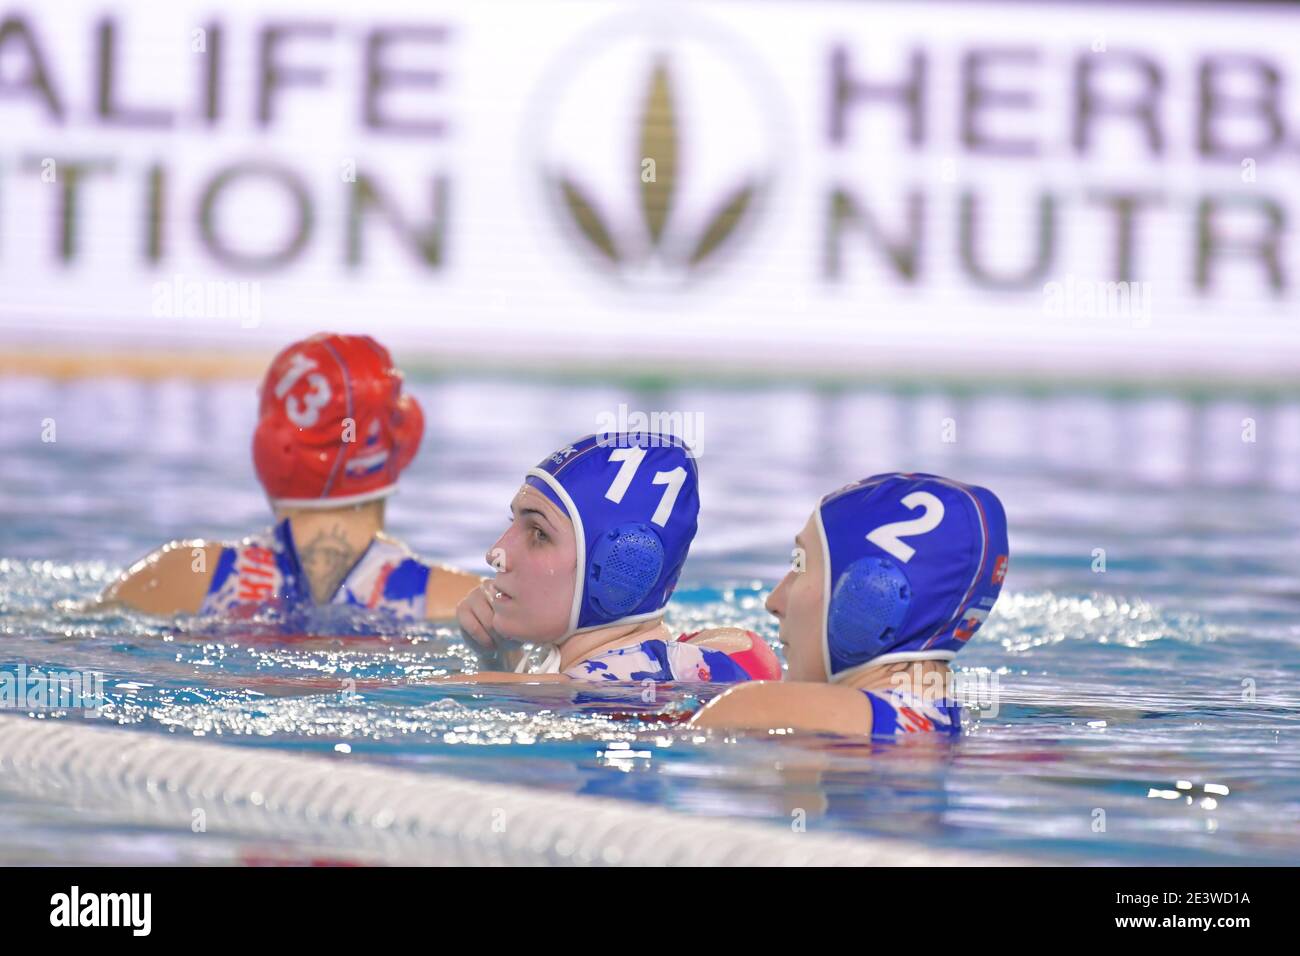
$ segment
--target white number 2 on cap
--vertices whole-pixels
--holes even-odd
[[[644,448],[636,446],[612,450],[608,461],[621,463],[619,470],[604,497],[615,503],[621,503],[646,453]],[[668,485],[651,521],[665,528],[687,474],[685,469],[679,466],[667,472],[657,472],[652,483]]]
[[[915,554],[914,548],[899,539],[903,537],[914,536],[930,532],[941,523],[944,515],[944,507],[940,499],[928,492],[918,491],[901,498],[901,504],[910,509],[924,508],[922,515],[916,518],[881,525],[866,535],[866,539],[903,563],[908,562]]]

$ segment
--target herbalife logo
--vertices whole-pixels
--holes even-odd
[[[763,88],[730,44],[692,32],[634,29],[613,40],[607,36],[590,48],[590,56],[565,56],[557,68],[558,78],[544,89],[540,141],[544,185],[551,208],[574,249],[595,268],[639,287],[674,287],[689,283],[726,258],[751,228],[774,179],[775,136]]]

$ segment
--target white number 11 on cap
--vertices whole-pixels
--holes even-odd
[[[605,495],[607,499],[615,503],[621,503],[646,453],[646,448],[636,446],[611,450],[610,462],[622,462],[619,470]],[[655,524],[665,528],[686,477],[685,468],[678,466],[669,471],[656,472],[652,484],[668,486],[651,520]]]

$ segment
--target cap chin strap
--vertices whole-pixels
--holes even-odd
[[[827,680],[833,682],[835,678],[832,673],[829,645],[829,618],[831,594],[831,565],[828,541],[823,524],[820,502],[814,510],[815,527],[822,554],[823,584],[822,608],[820,616],[820,645],[822,653],[824,671]]]
[[[635,615],[626,616],[592,625],[572,631],[553,643],[559,646],[574,636],[593,631],[628,624],[635,624],[653,620],[661,620],[665,614],[665,609],[660,609]]]
[[[514,670],[516,674],[532,673],[547,674],[556,674],[560,672],[561,655],[559,649],[555,644],[548,645],[547,656],[542,664],[537,668],[531,670],[527,667],[529,654],[522,655]]]
[[[348,496],[319,498],[268,498],[273,508],[281,509],[288,508],[304,510],[327,510],[358,505],[388,497],[396,492],[398,487],[396,483],[371,491]]]

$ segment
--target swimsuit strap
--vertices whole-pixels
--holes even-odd
[[[958,736],[961,732],[960,706],[957,702],[947,699],[932,703],[927,702],[908,692],[898,689],[892,689],[881,692],[862,690],[872,708],[872,736],[891,737],[915,733],[935,732]]]
[[[295,605],[311,605],[312,599],[286,519],[273,528],[224,547],[199,613],[204,614],[228,614],[279,602]],[[424,619],[426,612],[425,594],[432,567],[413,554],[403,543],[378,533],[342,581],[329,602],[386,611],[402,619]]]

